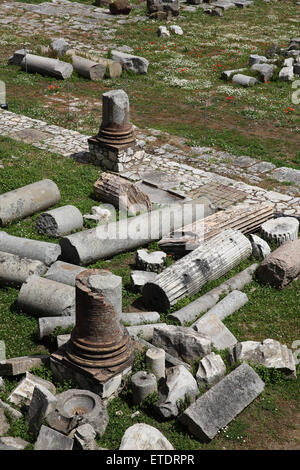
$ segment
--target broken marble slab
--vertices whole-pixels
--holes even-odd
[[[296,378],[296,366],[294,357],[292,351],[285,345],[273,339],[266,339],[262,342],[250,341],[240,342],[230,348],[229,360],[232,365],[238,361],[250,361],[254,363],[260,364],[268,368],[274,368],[282,371],[289,376]]]
[[[179,416],[179,422],[186,427],[191,434],[195,436],[198,440],[206,442],[211,440],[217,435],[218,431],[225,427],[234,419],[263,392],[265,384],[254,370],[248,364],[243,363],[205,393],[199,398]]]

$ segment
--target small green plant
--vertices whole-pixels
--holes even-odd
[[[179,399],[178,403],[177,404],[178,409],[179,413],[181,413],[192,404],[192,400],[190,395],[188,394],[186,395],[185,395],[184,399]]]

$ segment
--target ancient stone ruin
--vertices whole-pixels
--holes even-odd
[[[121,172],[129,161],[137,159],[141,159],[144,155],[144,151],[137,147],[133,127],[130,122],[129,105],[129,100],[127,95],[124,90],[113,90],[102,95],[102,102],[103,106],[102,117],[102,122],[98,134],[88,140],[91,159],[93,163],[103,168],[117,172]]]

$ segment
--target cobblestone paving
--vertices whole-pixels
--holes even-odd
[[[132,164],[122,175],[135,181],[144,179],[150,170],[168,175],[168,183],[165,184],[165,188],[180,191],[187,195],[204,185],[213,183],[227,186],[247,193],[246,203],[268,202],[272,204],[276,212],[300,217],[300,194],[298,185],[289,185],[279,191],[267,191],[258,185],[264,183],[264,178],[269,177],[276,178],[280,181],[284,178],[294,179],[299,181],[300,171],[287,168],[275,168],[271,163],[258,161],[247,156],[237,157],[228,153],[217,151],[211,148],[187,147],[184,139],[178,139],[178,147],[167,143],[161,144],[159,139],[172,140],[170,135],[154,129],[141,130],[136,128],[136,133],[139,144],[145,149],[145,156],[142,162]],[[46,138],[42,141],[37,131],[35,140],[35,132],[30,132],[30,143],[36,147],[84,162],[88,160],[88,137],[77,132],[53,125],[49,125],[43,121],[16,114],[9,111],[0,111],[0,134],[21,140],[26,140],[25,128],[42,132]],[[233,176],[238,179],[230,178],[226,175]],[[160,187],[164,187],[164,183]]]

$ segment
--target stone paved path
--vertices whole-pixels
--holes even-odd
[[[284,174],[286,178],[296,179],[300,177],[300,170],[277,168],[267,162],[262,162],[246,156],[239,157],[210,148],[186,147],[184,139],[178,139],[178,146],[167,144],[159,144],[159,139],[163,136],[165,141],[171,140],[171,136],[154,129],[135,129],[140,144],[145,150],[145,156],[142,162],[135,162],[121,174],[135,181],[148,178],[149,172],[155,172],[159,175],[165,175],[165,182],[160,183],[160,187],[179,191],[186,195],[191,195],[202,186],[213,183],[226,186],[247,193],[246,199],[242,202],[254,203],[266,201],[273,205],[276,212],[300,217],[300,195],[299,188],[295,185],[285,187],[281,192],[275,191],[268,191],[259,186],[267,175],[280,180]],[[49,125],[43,121],[16,114],[9,111],[0,111],[0,134],[19,140],[29,142],[36,147],[84,162],[88,160],[88,151],[87,136],[55,125]],[[226,174],[245,180],[257,182],[258,185],[253,185],[246,182],[224,176]]]

